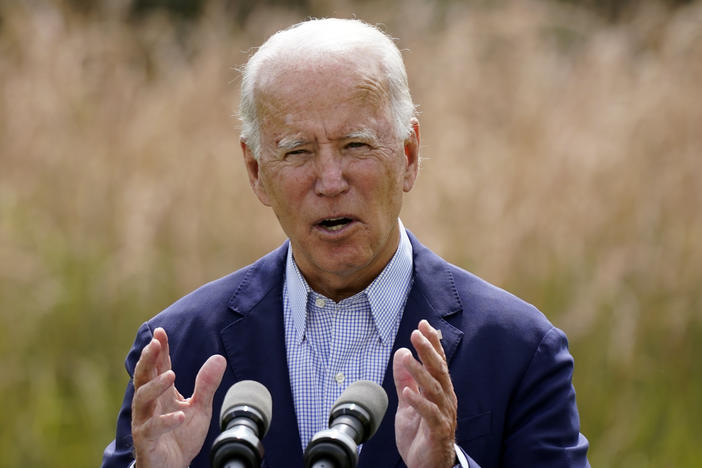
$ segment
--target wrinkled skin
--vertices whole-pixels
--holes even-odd
[[[298,267],[314,290],[337,301],[362,290],[379,274],[395,252],[399,241],[398,219],[404,192],[411,190],[417,175],[419,134],[417,121],[412,122],[412,132],[405,137],[398,137],[392,120],[384,87],[372,67],[359,69],[349,57],[349,61],[281,65],[272,72],[257,92],[257,111],[261,121],[261,150],[258,160],[243,139],[242,148],[251,186],[262,203],[272,208],[291,243]],[[325,221],[344,220],[336,226],[325,226]]]

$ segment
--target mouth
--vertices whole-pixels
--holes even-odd
[[[336,232],[341,230],[352,223],[353,219],[346,217],[336,217],[332,218],[326,218],[316,223],[316,226],[328,232]]]

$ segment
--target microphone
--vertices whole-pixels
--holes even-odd
[[[351,384],[336,401],[330,413],[329,428],[318,432],[314,435],[308,444],[304,454],[305,468],[355,468],[358,463],[358,445],[368,440],[377,430],[382,420],[388,405],[388,398],[383,388],[375,383],[367,380],[361,380]]]
[[[261,440],[269,428],[272,416],[272,398],[266,387],[256,381],[246,380],[235,383],[230,387],[225,396],[220,415],[220,426],[223,432],[215,439],[211,451],[211,463],[213,468],[259,468],[264,455],[264,449]]]

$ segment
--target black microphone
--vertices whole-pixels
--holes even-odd
[[[358,461],[358,445],[368,440],[377,430],[382,420],[388,405],[387,395],[382,387],[373,382],[362,380],[351,384],[336,401],[330,413],[329,424],[329,429],[320,431],[314,435],[306,447],[304,458],[306,468],[356,468]]]
[[[261,440],[269,428],[272,416],[272,398],[266,387],[256,381],[246,380],[235,383],[230,387],[225,396],[220,415],[220,426],[223,432],[215,439],[211,451],[211,464],[213,468],[259,468],[264,455],[264,450]]]

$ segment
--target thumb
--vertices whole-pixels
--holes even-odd
[[[212,355],[203,365],[199,371],[196,378],[194,392],[192,398],[193,404],[207,407],[211,407],[214,394],[221,382],[226,366],[226,359],[220,355]]]

